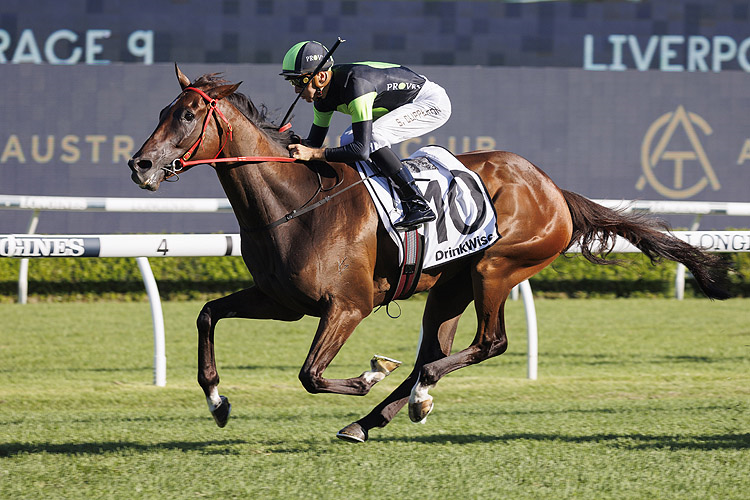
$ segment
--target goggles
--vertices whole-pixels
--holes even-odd
[[[289,81],[292,86],[302,88],[304,88],[310,81],[313,75],[309,74],[293,77],[286,77],[286,80]]]

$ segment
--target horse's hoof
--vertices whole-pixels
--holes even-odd
[[[428,396],[429,399],[417,402],[409,402],[409,417],[412,422],[422,424],[426,423],[426,419],[434,407],[433,398]]]
[[[387,376],[388,375],[403,363],[394,359],[379,355],[374,355],[370,362],[371,370],[374,372],[378,372],[382,373]]]
[[[231,410],[231,405],[228,400],[225,396],[220,396],[221,402],[218,406],[211,408],[211,413],[218,427],[223,428],[227,424],[228,420]]]
[[[339,431],[336,435],[339,439],[350,442],[361,443],[365,442],[368,438],[368,434],[366,430],[358,423],[354,422]]]

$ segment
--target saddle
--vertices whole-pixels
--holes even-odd
[[[397,231],[393,225],[402,215],[401,202],[389,180],[376,172],[371,162],[358,162],[355,166],[367,187],[382,222],[399,250],[400,279],[398,284],[385,302],[407,298],[414,293],[422,271],[480,252],[492,246],[500,237],[497,228],[497,215],[486,188],[479,175],[465,167],[451,152],[439,146],[427,146],[420,149],[402,162],[403,166],[409,169],[423,194],[437,216],[436,220],[409,231]]]

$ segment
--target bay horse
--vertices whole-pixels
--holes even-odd
[[[375,307],[384,304],[399,278],[398,251],[381,221],[357,172],[347,164],[320,162],[297,162],[287,157],[292,131],[280,132],[237,87],[216,74],[204,75],[192,82],[174,65],[182,93],[161,112],[157,128],[129,162],[132,180],[144,189],[157,190],[161,182],[199,163],[212,164],[240,225],[242,257],[254,280],[254,286],[206,303],[198,315],[198,379],[216,423],[222,428],[229,420],[229,400],[218,392],[219,377],[214,356],[214,330],[219,319],[233,317],[294,321],[308,315],[321,318],[299,378],[307,392],[364,395],[399,364],[387,358],[372,358],[371,369],[356,377],[330,380],[322,375],[357,326]],[[729,298],[721,282],[728,272],[722,260],[661,231],[666,227],[657,219],[608,209],[574,193],[560,189],[544,172],[519,155],[496,150],[459,154],[458,160],[482,178],[496,210],[500,240],[485,250],[425,271],[418,282],[417,292],[429,290],[422,321],[418,355],[412,372],[389,396],[364,417],[346,426],[336,436],[354,442],[365,442],[371,429],[385,426],[408,401],[410,420],[423,421],[434,407],[430,390],[448,373],[504,353],[508,347],[503,308],[512,288],[537,273],[578,242],[586,259],[598,263],[611,263],[605,255],[616,234],[627,239],[655,262],[663,258],[683,263],[692,273],[705,295],[715,299]],[[466,349],[450,354],[458,321],[473,300],[478,321],[475,337]]]

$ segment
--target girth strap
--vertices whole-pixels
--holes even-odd
[[[400,271],[398,283],[393,293],[388,295],[384,303],[388,303],[394,300],[403,300],[408,298],[414,294],[421,276],[424,253],[424,236],[419,233],[417,229],[411,229],[397,234],[403,239],[404,249],[404,259]]]

